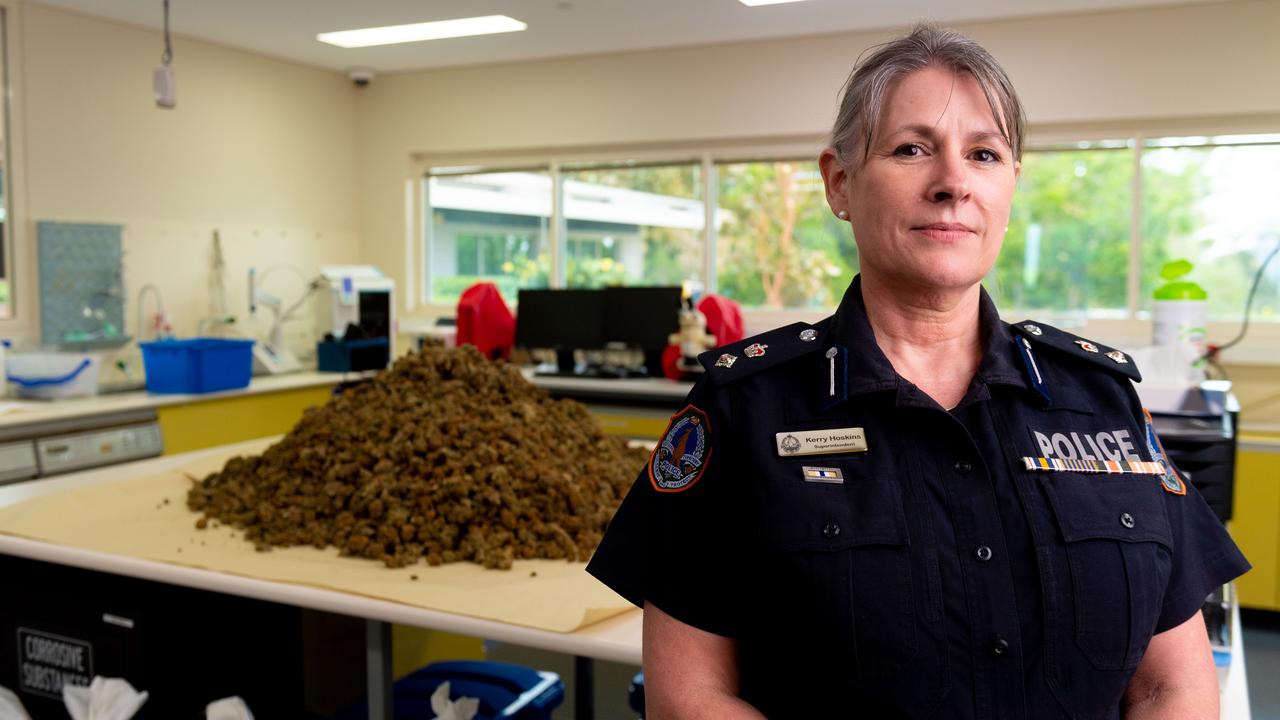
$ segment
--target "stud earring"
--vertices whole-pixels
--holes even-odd
[[[837,217],[841,220],[848,220],[849,216],[848,212],[844,210],[840,210],[842,211],[837,212]]]

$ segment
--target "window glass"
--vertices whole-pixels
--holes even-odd
[[[1142,308],[1150,310],[1153,291],[1163,282],[1158,275],[1162,263],[1172,259],[1187,259],[1195,266],[1188,278],[1207,290],[1209,320],[1240,321],[1253,278],[1262,260],[1280,241],[1280,205],[1275,192],[1280,183],[1280,138],[1270,135],[1268,144],[1250,144],[1248,136],[1225,139],[1237,144],[1214,147],[1212,138],[1169,138],[1152,141],[1142,154],[1144,261],[1141,274]],[[1280,262],[1273,262],[1258,287],[1251,315],[1254,321],[1280,321]],[[1192,143],[1178,147],[1174,140]]]
[[[1127,286],[1134,152],[1127,144],[1108,142],[1073,148],[1025,152],[1004,245],[986,285],[1003,312],[1063,315],[1123,316],[1127,307]]]
[[[858,265],[858,252],[848,225],[829,213],[817,162],[807,158],[719,162],[715,165],[716,231],[708,233],[701,163],[577,166],[552,174],[543,170],[438,174],[429,178],[430,234],[427,253],[432,303],[454,303],[465,288],[478,281],[493,281],[511,303],[519,288],[551,286],[553,254],[563,261],[565,287],[702,285],[706,238],[715,240],[715,290],[749,308],[827,310],[835,307]],[[1003,248],[985,284],[1004,312],[1070,320],[1128,316],[1130,286],[1136,287],[1139,316],[1148,312],[1161,265],[1172,259],[1187,259],[1196,266],[1190,278],[1208,290],[1210,320],[1238,322],[1257,266],[1280,241],[1280,205],[1273,192],[1280,183],[1280,135],[1158,137],[1144,141],[1138,170],[1136,140],[1120,138],[1029,150],[1024,156]],[[1260,284],[1252,319],[1280,323],[1280,265],[1277,261]],[[552,218],[553,186],[561,182],[564,219]],[[1138,278],[1129,277],[1130,247],[1138,243]],[[557,221],[563,229],[558,253],[551,252],[550,237]],[[1135,209],[1134,185],[1142,187],[1140,211]],[[4,288],[0,284],[0,316],[4,311]]]
[[[701,282],[705,217],[701,188],[701,166],[690,164],[658,166],[585,168],[562,171],[566,227],[565,286],[570,287],[681,285],[686,282]]]
[[[725,163],[716,165],[718,202],[721,213],[716,254],[718,292],[748,307],[834,309],[857,268],[857,250],[848,224],[835,218],[826,204],[821,176],[815,160]]]
[[[516,302],[518,289],[524,287],[547,287],[549,278],[549,233],[552,181],[546,172],[496,172],[462,175],[433,176],[428,179],[429,216],[432,224],[428,255],[432,291],[430,303],[455,304],[462,292],[477,281],[494,282],[508,303]]]

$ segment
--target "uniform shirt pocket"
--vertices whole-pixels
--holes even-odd
[[[797,630],[786,643],[810,644],[787,648],[801,656],[823,655],[831,670],[843,666],[865,689],[899,675],[917,653],[917,635],[910,541],[898,482],[893,478],[865,474],[866,468],[856,459],[825,458],[820,464],[839,467],[845,478],[842,484],[805,483],[799,465],[771,478],[764,496],[766,563],[774,610]]]
[[[1044,487],[1061,532],[1070,572],[1075,641],[1081,653],[1099,670],[1130,670],[1137,667],[1155,630],[1171,568],[1171,533],[1158,478],[1138,475],[1083,475],[1066,473],[1045,478]]]

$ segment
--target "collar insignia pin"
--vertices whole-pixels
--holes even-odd
[[[1036,336],[1041,336],[1043,333],[1042,329],[1038,326],[1033,324],[1028,323],[1023,326],[1023,329],[1029,333]]]
[[[816,340],[817,336],[817,332],[813,329],[806,329],[801,332],[799,336],[802,341],[809,342]]]
[[[1094,344],[1086,340],[1077,339],[1074,342],[1087,352],[1094,353],[1098,353],[1099,351],[1098,347]]]
[[[747,357],[752,358],[760,357],[765,355],[768,345],[759,343],[754,343],[744,349],[744,353]]]
[[[1125,354],[1119,351],[1113,351],[1106,353],[1106,356],[1119,364],[1127,364],[1129,361]]]
[[[722,355],[716,360],[715,367],[730,368],[736,361],[737,357],[727,353]]]

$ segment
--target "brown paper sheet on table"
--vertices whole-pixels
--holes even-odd
[[[545,560],[516,561],[510,571],[488,570],[471,563],[455,563],[431,568],[423,562],[410,567],[390,569],[375,561],[339,556],[335,548],[293,547],[257,552],[238,530],[222,525],[201,530],[194,528],[199,515],[186,508],[186,493],[193,480],[221,468],[230,455],[208,457],[181,470],[46,495],[0,509],[0,533],[67,546],[262,579],[330,589],[423,608],[559,632],[569,632],[626,611],[633,606],[585,572],[585,563]]]

